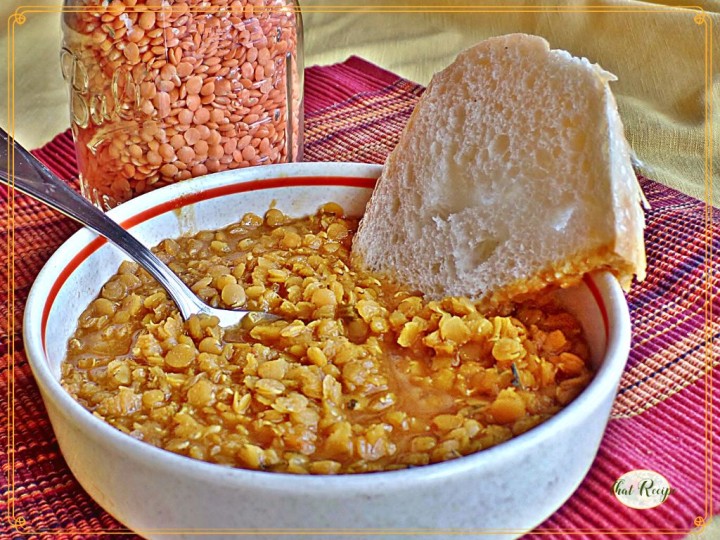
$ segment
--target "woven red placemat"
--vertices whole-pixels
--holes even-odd
[[[639,178],[652,207],[647,216],[646,238],[649,274],[628,296],[633,328],[632,351],[607,430],[597,458],[588,476],[566,504],[526,538],[631,537],[676,538],[703,524],[719,504],[717,468],[712,469],[712,448],[718,443],[711,414],[720,401],[711,389],[719,326],[710,317],[718,312],[717,283],[711,279],[720,249],[720,238],[712,232],[719,222],[720,213],[705,204],[646,178]],[[33,280],[52,252],[79,227],[68,219],[19,194],[10,206],[4,193],[0,214],[4,247],[0,293],[0,392],[8,398],[0,401],[0,421],[9,426],[0,433],[0,468],[0,512],[4,518],[0,531],[15,536],[125,534],[128,530],[102,510],[77,484],[61,456],[23,352],[21,326],[23,307]],[[352,161],[382,163],[395,144],[423,88],[354,56],[341,64],[306,69],[305,157],[309,161]],[[666,477],[675,491],[663,505],[649,510],[634,510],[620,504],[611,491],[613,484],[624,472],[636,469],[651,469]],[[61,134],[34,153],[61,177],[77,187],[77,170],[70,131]]]

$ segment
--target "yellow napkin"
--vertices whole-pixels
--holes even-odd
[[[713,203],[720,207],[720,71],[720,4],[715,0],[644,2],[629,0],[542,1],[454,0],[300,0],[305,21],[305,65],[340,62],[356,54],[414,81],[427,84],[432,74],[447,65],[459,51],[488,36],[514,32],[534,33],[547,38],[553,48],[560,48],[597,62],[620,79],[612,84],[626,129],[626,135],[642,163],[641,173],[704,200],[714,177]],[[0,4],[0,47],[5,53],[14,42],[15,90],[15,129],[19,141],[31,147],[38,146],[68,127],[67,93],[59,71],[58,50],[60,45],[59,10],[62,0],[3,0]],[[8,33],[8,15],[21,6],[54,6],[56,12],[34,13],[28,7],[25,23],[12,25],[14,41]],[[7,62],[0,62],[0,94],[8,95]],[[7,99],[0,99],[0,126],[9,126]],[[706,89],[712,88],[714,111],[712,119],[706,109]],[[706,171],[706,152],[715,158],[715,176]],[[692,3],[702,10],[673,7]],[[483,12],[481,8],[494,5],[502,7]],[[715,51],[711,62],[706,56]]]
[[[433,73],[448,64],[460,50],[490,36],[514,32],[532,33],[545,37],[553,48],[565,49],[577,56],[584,56],[616,75],[619,80],[610,85],[616,96],[628,139],[642,163],[641,173],[703,200],[713,175],[705,171],[705,151],[714,153],[716,174],[713,200],[717,207],[720,201],[720,80],[720,3],[709,0],[685,3],[702,7],[704,11],[676,8],[682,1],[657,2],[617,1],[482,1],[434,0],[426,2],[405,0],[344,2],[344,13],[338,0],[301,0],[304,13],[307,58],[310,62],[324,63],[353,54],[361,56],[414,81],[426,84]],[[712,146],[705,130],[713,123],[709,115],[706,124],[705,85],[713,73],[715,137]],[[704,56],[710,52],[710,39],[715,53],[712,66]],[[482,7],[510,5],[518,6],[482,12]],[[347,13],[350,5],[365,7],[353,13]],[[399,7],[393,10],[380,7],[391,4]],[[560,6],[553,10],[542,10],[543,6]]]

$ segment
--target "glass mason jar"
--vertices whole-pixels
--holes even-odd
[[[303,104],[302,22],[297,0],[65,0],[61,68],[70,90],[71,125],[77,153],[82,193],[100,208],[107,209],[140,194],[179,181],[229,169],[302,160]]]

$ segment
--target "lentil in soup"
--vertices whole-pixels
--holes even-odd
[[[270,471],[319,474],[356,473],[398,469],[444,461],[494,446],[524,432],[555,414],[581,391],[593,377],[579,322],[546,295],[487,313],[464,297],[429,301],[417,293],[350,267],[350,248],[359,220],[344,216],[341,207],[330,202],[312,216],[294,220],[273,207],[262,217],[250,214],[226,228],[161,242],[155,251],[203,299],[212,306],[270,311],[283,316],[282,321],[247,323],[236,329],[222,330],[213,317],[194,316],[185,322],[159,285],[134,263],[124,262],[80,318],[62,369],[62,385],[86,408],[124,433],[169,451],[223,465]]]

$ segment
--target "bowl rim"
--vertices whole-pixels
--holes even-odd
[[[92,414],[66,392],[52,374],[44,348],[44,333],[36,313],[42,313],[52,285],[59,276],[57,262],[73,254],[78,255],[77,243],[92,243],[98,236],[84,227],[67,239],[48,260],[32,285],[27,301],[23,321],[23,335],[26,353],[32,372],[45,400],[49,400],[56,409],[77,428],[98,441],[113,445],[127,455],[141,460],[166,473],[177,475],[180,470],[185,477],[200,480],[259,485],[280,491],[301,490],[309,494],[318,491],[339,495],[351,488],[356,490],[377,489],[378,484],[405,485],[462,474],[471,469],[486,468],[491,471],[507,452],[523,452],[552,436],[556,429],[580,423],[611,391],[614,396],[630,350],[630,321],[627,303],[617,280],[608,272],[600,272],[585,276],[583,281],[590,291],[603,317],[606,336],[606,351],[599,368],[589,385],[568,405],[552,417],[530,430],[496,446],[448,461],[400,470],[332,475],[302,475],[289,473],[259,471],[226,466],[194,459],[159,448],[124,433]],[[240,184],[264,189],[282,187],[283,181],[291,177],[349,179],[366,178],[365,187],[370,187],[382,170],[381,165],[331,162],[315,163],[302,163],[262,166],[222,172],[164,187],[143,195],[108,212],[110,216],[127,226],[127,221],[138,215],[154,217],[148,210],[161,204],[168,212],[174,208],[166,202],[175,201],[180,207],[194,202],[196,197],[215,189],[216,196],[222,196],[224,186]],[[269,184],[268,179],[280,180]],[[348,185],[360,185],[354,181]]]

